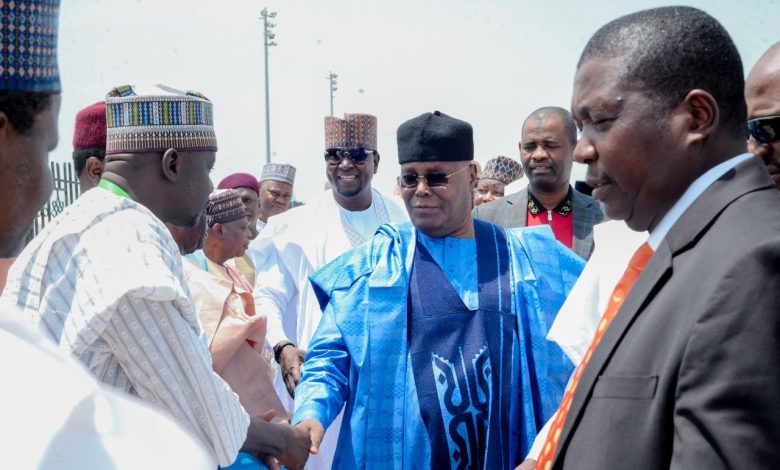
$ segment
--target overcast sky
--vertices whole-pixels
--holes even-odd
[[[65,0],[61,8],[59,55],[63,86],[63,103],[60,119],[60,145],[51,156],[54,161],[69,161],[76,111],[101,99],[112,86],[137,83],[163,83],[177,88],[201,91],[214,102],[219,149],[213,182],[235,171],[246,171],[258,175],[265,159],[265,132],[262,22],[257,18],[264,5],[277,12],[275,31],[277,46],[270,49],[272,160],[297,166],[296,195],[304,201],[322,189],[324,181],[323,117],[329,113],[328,71],[339,74],[334,113],[367,112],[378,116],[381,162],[375,185],[389,194],[398,170],[394,130],[406,119],[437,109],[473,124],[476,158],[482,162],[500,154],[517,158],[520,127],[525,116],[540,106],[555,105],[569,108],[575,64],[588,38],[603,24],[623,14],[665,4],[658,1],[616,1],[406,0],[380,1],[358,0],[222,0]],[[704,9],[723,23],[736,42],[747,70],[770,45],[780,39],[775,21],[780,17],[780,2],[772,0],[744,1],[695,1],[686,3]]]

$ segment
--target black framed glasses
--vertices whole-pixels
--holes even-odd
[[[404,189],[416,189],[421,179],[425,181],[427,185],[432,188],[445,188],[448,184],[449,178],[470,168],[470,165],[447,175],[443,172],[429,173],[426,175],[418,175],[414,173],[403,174],[397,178],[397,182],[400,187]]]
[[[369,156],[375,154],[375,151],[362,148],[348,149],[340,149],[335,148],[331,149],[327,149],[324,155],[326,162],[330,164],[337,165],[341,163],[345,158],[349,158],[354,164],[361,164],[365,163]]]
[[[747,124],[749,134],[758,142],[762,144],[768,144],[780,139],[780,115],[773,115],[775,116],[770,116],[753,119],[748,121]]]

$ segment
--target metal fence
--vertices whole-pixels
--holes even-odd
[[[72,163],[68,162],[63,163],[51,162],[50,165],[53,178],[53,191],[49,200],[36,216],[34,224],[31,231],[28,236],[28,241],[35,237],[46,225],[50,221],[65,209],[69,205],[77,199],[79,195],[79,181],[74,169]]]

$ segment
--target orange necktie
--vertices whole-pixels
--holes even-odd
[[[593,339],[583,359],[577,368],[569,386],[566,391],[557,411],[554,420],[535,468],[539,470],[549,470],[559,442],[561,432],[565,423],[575,390],[584,370],[588,363],[593,353],[632,287],[653,254],[653,250],[647,243],[643,243],[634,254],[630,261],[626,270],[614,289]]]

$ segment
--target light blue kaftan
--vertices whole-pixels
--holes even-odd
[[[296,410],[292,423],[313,417],[327,427],[346,403],[344,421],[334,463],[336,469],[368,468],[393,469],[426,468],[430,459],[430,446],[426,444],[426,431],[421,422],[409,360],[407,334],[407,302],[410,276],[418,235],[411,223],[382,226],[370,242],[334,260],[312,276],[312,283],[324,309],[323,317],[308,353],[301,382],[296,390]],[[557,241],[547,226],[507,232],[512,284],[512,308],[517,317],[518,347],[511,362],[519,366],[516,406],[518,441],[514,447],[506,450],[514,463],[527,452],[537,432],[556,409],[573,366],[557,345],[544,339],[557,312],[582,269],[583,261]],[[450,239],[433,239],[424,235],[419,238],[469,308],[476,307],[476,276],[453,258],[475,260],[474,242]]]

